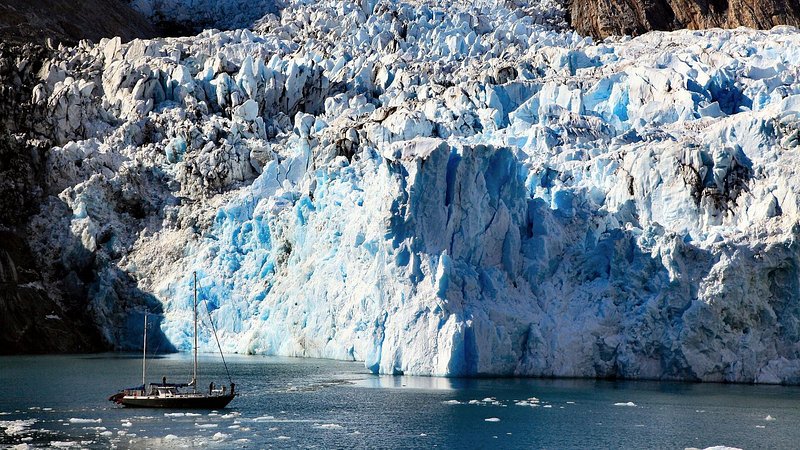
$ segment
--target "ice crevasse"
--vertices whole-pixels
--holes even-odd
[[[297,2],[260,21],[252,30],[207,31],[195,37],[121,43],[115,39],[64,50],[46,68],[34,99],[54,106],[53,125],[62,143],[50,151],[48,180],[55,204],[66,211],[62,218],[38,217],[42,246],[57,246],[69,236],[137,279],[139,288],[152,293],[164,304],[163,332],[179,349],[191,346],[191,272],[198,271],[201,299],[210,310],[225,351],[360,360],[373,372],[430,375],[518,375],[645,378],[778,383],[800,383],[800,272],[798,211],[800,128],[800,34],[796,29],[684,31],[594,42],[562,28],[558,3]],[[92,302],[100,317],[114,299],[101,291]],[[213,351],[214,337],[204,331],[201,348]]]

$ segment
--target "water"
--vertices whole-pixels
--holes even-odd
[[[137,385],[141,380],[141,362],[136,355],[90,355],[0,357],[0,447],[24,443],[34,446],[74,445],[86,448],[435,448],[677,448],[723,445],[745,448],[797,448],[800,441],[800,387],[531,379],[481,379],[475,380],[403,377],[378,377],[366,373],[361,364],[336,361],[263,357],[230,356],[228,363],[240,394],[227,409],[218,412],[161,410],[120,408],[105,399],[119,388]],[[151,359],[148,370],[153,383],[165,375],[172,382],[187,381],[192,362],[187,354]],[[220,359],[210,356],[201,357],[202,382],[228,383]]]

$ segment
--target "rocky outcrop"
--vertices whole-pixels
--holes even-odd
[[[5,0],[0,3],[0,40],[16,42],[32,42],[43,43],[45,39],[50,38],[60,42],[75,43],[82,39],[98,40],[103,37],[119,36],[125,41],[137,38],[153,37],[157,35],[156,28],[139,13],[120,0],[84,0],[76,2],[67,2],[55,0]]]
[[[84,302],[74,298],[68,302],[62,302],[57,292],[49,291],[27,244],[25,236],[9,231],[0,231],[0,330],[0,354],[56,352],[74,352],[97,351],[109,348],[107,342],[103,342],[97,329],[85,312]]]
[[[639,35],[649,31],[661,30],[721,28],[733,28],[741,26],[759,29],[768,29],[778,25],[800,25],[800,3],[796,0],[590,0],[582,1],[572,0],[568,8],[571,26],[580,33],[600,38],[612,35]]]
[[[185,36],[197,34],[205,29],[216,29],[225,30],[249,28],[257,21],[266,15],[277,13],[283,2],[279,0],[194,0],[188,2],[184,0],[127,0],[131,7],[149,19],[158,29],[161,36]]]

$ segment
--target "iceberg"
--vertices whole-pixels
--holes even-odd
[[[360,2],[296,0],[247,29],[204,32],[194,37],[121,42],[118,38],[61,49],[43,68],[35,100],[53,109],[50,123],[58,144],[50,150],[46,166],[50,205],[30,225],[42,258],[51,265],[89,255],[132,276],[140,290],[153,293],[163,307],[162,331],[178,350],[191,348],[191,272],[198,272],[201,303],[216,325],[224,351],[358,360],[375,373],[457,376],[506,375],[634,378],[776,383],[800,383],[800,290],[798,136],[800,122],[800,32],[791,28],[658,32],[597,42],[565,29],[560,2]],[[111,337],[115,333],[110,306],[119,300],[108,270],[90,306]],[[212,352],[216,345],[210,332],[203,332],[200,348]]]

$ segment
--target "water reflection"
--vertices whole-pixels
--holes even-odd
[[[420,377],[402,376],[380,375],[372,375],[362,380],[354,382],[356,386],[369,388],[386,389],[406,388],[407,389],[434,390],[452,390],[457,389],[456,384],[456,379],[440,377]]]

